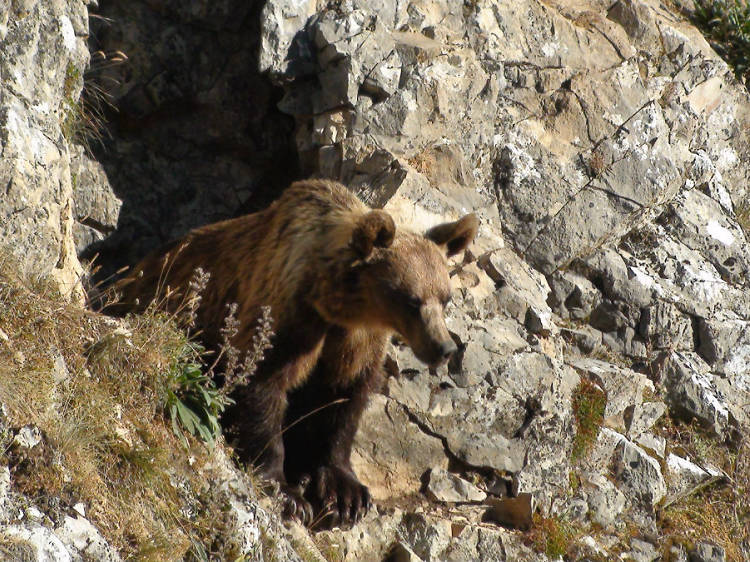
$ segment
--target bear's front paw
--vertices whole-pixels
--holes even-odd
[[[373,504],[367,487],[360,483],[351,469],[337,466],[324,466],[318,468],[313,475],[313,480],[308,488],[306,496],[310,498],[316,509],[316,517],[312,526],[316,529],[329,529],[336,526],[348,527],[359,521],[367,512]]]
[[[313,512],[312,505],[304,497],[305,488],[309,482],[309,478],[300,482],[297,486],[293,486],[286,484],[280,484],[280,492],[283,499],[283,516],[288,519],[295,519],[305,526],[311,526],[313,522]]]

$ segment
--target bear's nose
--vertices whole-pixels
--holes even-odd
[[[447,340],[441,344],[441,348],[442,358],[446,361],[457,349],[456,344],[451,340]]]

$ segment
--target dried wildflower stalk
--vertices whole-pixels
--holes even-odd
[[[264,359],[265,353],[272,346],[271,341],[273,334],[273,322],[270,306],[261,306],[257,325],[250,348],[246,352],[244,358],[241,358],[241,351],[232,343],[239,332],[241,324],[237,317],[238,303],[227,304],[227,313],[222,326],[219,331],[221,340],[217,354],[211,365],[205,371],[209,379],[213,379],[220,364],[224,381],[220,391],[223,396],[229,396],[235,388],[247,383],[255,372],[259,363]],[[189,282],[187,291],[177,314],[183,318],[189,336],[192,329],[196,327],[198,310],[202,301],[202,297],[210,278],[210,274],[201,268],[196,268]],[[170,288],[166,287],[167,297],[171,296]]]
[[[240,322],[236,317],[238,307],[238,303],[232,303],[227,305],[228,311],[226,318],[225,316],[224,324],[220,330],[221,340],[220,352],[217,357],[217,361],[223,356],[225,357],[224,366],[225,378],[236,371],[239,360],[240,352],[231,342],[239,331]]]
[[[229,359],[227,361],[224,376],[224,383],[223,392],[228,395],[237,387],[246,384],[255,372],[259,363],[263,360],[266,351],[272,347],[271,340],[273,333],[273,321],[271,315],[271,308],[268,306],[262,306],[261,313],[252,342],[252,346],[247,352],[239,369],[236,362],[232,364],[230,369]],[[238,356],[239,351],[232,347],[233,352]]]
[[[210,278],[210,273],[203,270],[202,268],[198,267],[194,271],[188,285],[188,291],[185,300],[185,322],[188,333],[196,326],[197,316],[197,311],[202,300],[202,295],[206,288]]]

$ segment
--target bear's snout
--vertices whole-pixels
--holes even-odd
[[[457,348],[447,329],[443,315],[442,306],[436,303],[431,303],[422,306],[417,321],[410,323],[402,333],[418,359],[434,369],[447,361]]]
[[[457,349],[457,347],[453,340],[448,340],[441,343],[440,349],[443,361],[447,361],[450,357]]]
[[[425,349],[420,349],[419,346],[412,346],[412,349],[418,358],[432,368],[436,368],[445,363],[457,349],[456,344],[450,339],[438,341],[433,341],[428,344]]]

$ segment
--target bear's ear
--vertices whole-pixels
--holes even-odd
[[[352,234],[351,245],[362,259],[369,256],[374,247],[380,247],[387,248],[392,244],[396,229],[395,224],[391,216],[387,213],[381,210],[374,210],[369,212],[358,220],[356,225]]]
[[[479,223],[477,216],[473,213],[465,216],[457,221],[438,225],[430,229],[425,235],[429,239],[444,248],[448,257],[455,255],[465,249],[473,240],[476,235],[478,229]]]

